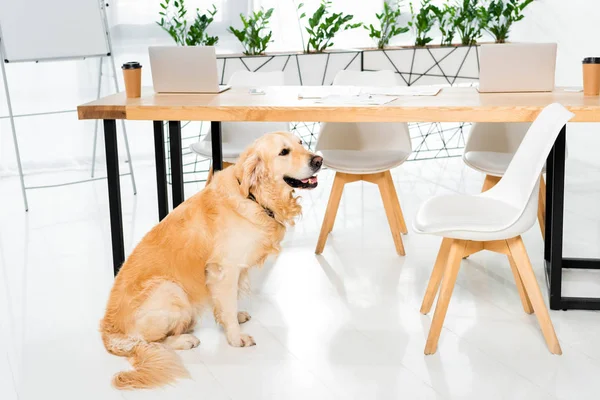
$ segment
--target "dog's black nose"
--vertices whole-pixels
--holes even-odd
[[[320,156],[315,155],[315,156],[312,157],[310,161],[310,167],[315,171],[319,170],[321,167],[323,162],[323,158]]]

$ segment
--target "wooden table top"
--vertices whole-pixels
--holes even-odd
[[[575,114],[571,122],[600,122],[600,97],[587,97],[581,92],[569,92],[558,87],[554,92],[540,93],[489,93],[481,94],[473,87],[444,88],[437,96],[404,96],[384,105],[337,105],[316,104],[312,99],[299,99],[297,95],[308,87],[296,86],[264,87],[265,95],[250,95],[247,88],[233,88],[220,94],[155,94],[151,88],[144,90],[141,98],[127,99],[124,93],[108,96],[78,107],[79,119],[175,120],[180,121],[293,121],[346,122],[524,122],[533,121],[541,110],[551,103],[558,102]]]

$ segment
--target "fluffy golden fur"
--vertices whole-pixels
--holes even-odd
[[[105,347],[111,354],[129,358],[134,370],[117,373],[113,379],[114,386],[120,389],[147,388],[163,385],[189,375],[174,350],[190,349],[199,345],[199,340],[191,334],[196,322],[196,317],[204,308],[212,306],[216,320],[222,325],[230,345],[238,347],[250,346],[256,344],[251,336],[241,333],[239,324],[251,318],[246,312],[238,312],[237,302],[239,289],[244,287],[249,267],[262,265],[268,256],[278,252],[287,226],[292,225],[302,209],[293,194],[293,188],[284,179],[303,183],[320,168],[322,159],[307,151],[292,134],[280,132],[264,135],[243,153],[236,164],[215,175],[213,181],[203,190],[180,205],[144,237],[125,262],[115,280],[100,329]],[[310,182],[316,184],[314,177]]]

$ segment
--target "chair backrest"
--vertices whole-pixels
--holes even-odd
[[[316,150],[328,150],[332,149],[343,150],[398,150],[408,152],[412,151],[409,129],[407,123],[322,123],[317,143]],[[394,72],[386,70],[380,71],[359,71],[341,70],[334,78],[333,85],[373,87],[388,87],[398,85],[398,81]]]
[[[235,143],[244,147],[266,133],[280,131],[289,131],[289,123],[285,122],[222,122],[222,137],[223,143]],[[265,86],[283,86],[285,83],[283,71],[263,72],[237,71],[230,78],[228,84],[234,88],[239,87],[247,88]],[[210,141],[210,135],[207,135],[205,140]]]
[[[531,124],[532,123],[474,123],[469,133],[469,136],[465,145],[464,153],[472,151],[483,151],[507,153],[515,153],[521,143]]]
[[[505,173],[498,184],[480,196],[493,198],[508,204],[515,208],[518,212],[511,224],[520,218],[526,207],[533,197],[537,198],[537,191],[534,192],[549,153],[561,130],[574,115],[560,104],[553,103],[542,110],[530,127],[515,154]]]

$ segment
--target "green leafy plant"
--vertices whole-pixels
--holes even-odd
[[[350,23],[354,16],[341,13],[331,13],[330,8],[332,3],[328,0],[323,0],[318,8],[308,20],[308,24],[305,28],[309,36],[305,52],[322,52],[333,45],[332,38],[341,30],[345,30],[354,29],[362,26],[362,23]],[[305,5],[301,2],[298,6],[298,11]],[[302,12],[300,19],[306,18],[306,13]]]
[[[259,55],[264,54],[268,45],[271,41],[272,33],[270,30],[265,35],[264,31],[266,31],[268,26],[269,20],[274,10],[273,7],[265,11],[263,7],[258,11],[253,12],[250,16],[246,17],[242,14],[240,14],[240,18],[243,24],[243,28],[239,30],[231,26],[228,29],[229,32],[233,33],[243,46],[245,55]]]
[[[213,3],[212,8],[204,13],[200,13],[199,9],[196,9],[196,16],[192,23],[188,24],[186,17],[187,11],[184,0],[165,0],[159,5],[162,9],[159,13],[161,20],[156,22],[160,27],[168,33],[178,45],[186,46],[206,45],[210,46],[215,45],[218,41],[218,36],[209,36],[206,32],[209,26],[213,22],[217,9]]]
[[[300,10],[304,5],[304,3],[300,3],[297,7],[295,0],[291,0],[294,5],[296,12],[297,20],[300,36],[303,51],[306,48],[303,33],[302,24],[301,22],[302,20],[306,15],[305,11],[300,14],[299,15]]]
[[[439,30],[442,35],[441,40],[441,46],[448,46],[452,45],[456,29],[455,25],[456,11],[456,7],[448,4],[444,4],[444,6],[440,7],[432,6],[432,11],[436,18]]]
[[[377,48],[382,49],[388,45],[391,38],[400,34],[408,32],[409,28],[405,26],[399,26],[397,21],[401,14],[400,1],[397,1],[395,7],[390,6],[386,0],[383,4],[383,9],[381,13],[375,14],[379,22],[379,29],[375,28],[371,23],[368,27],[364,26],[365,29],[369,31],[369,36],[373,39],[377,40]]]
[[[435,21],[435,15],[433,11],[434,6],[430,4],[432,0],[423,0],[421,3],[421,7],[418,13],[414,12],[412,1],[409,3],[410,11],[412,15],[411,19],[408,23],[409,26],[413,28],[415,35],[415,46],[424,46],[433,40],[433,39],[427,35],[434,25]]]
[[[485,24],[485,30],[489,32],[494,38],[496,43],[505,43],[507,38],[512,24],[523,19],[524,18],[523,11],[534,0],[492,0],[486,8],[482,7],[481,11],[483,16],[483,20]]]
[[[454,19],[454,25],[461,39],[461,43],[464,45],[474,45],[482,35],[482,31],[486,26],[486,22],[482,11],[483,7],[477,7],[478,0],[462,0],[462,2],[458,2],[456,8],[456,15]]]

